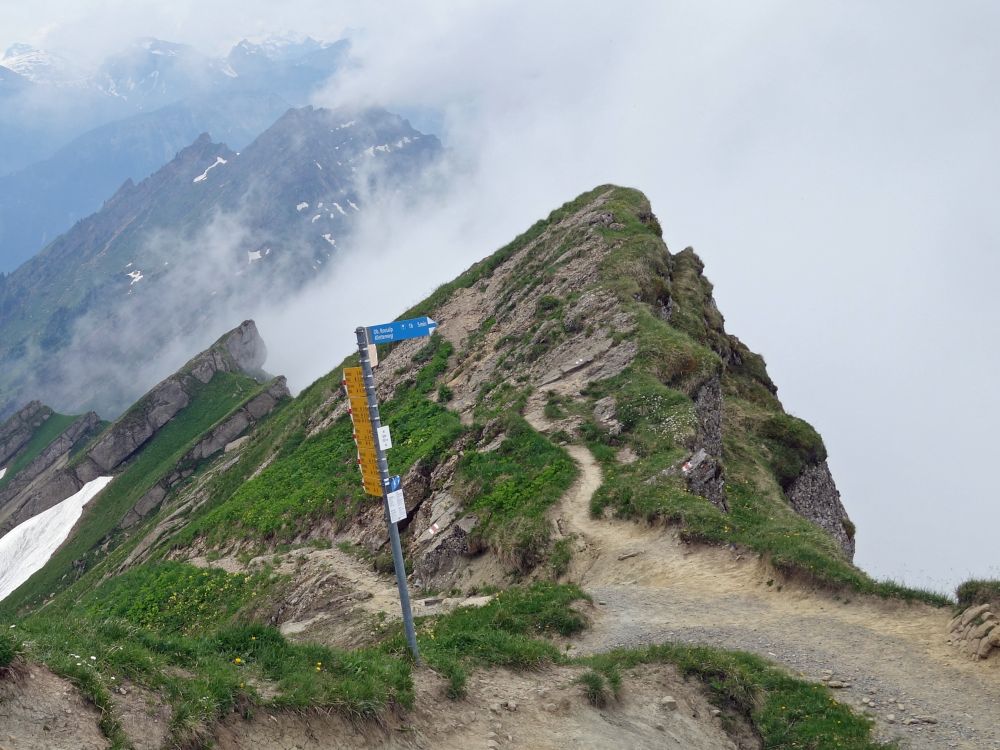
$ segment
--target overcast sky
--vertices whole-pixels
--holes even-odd
[[[1000,513],[990,467],[1000,404],[994,384],[1000,369],[1000,303],[991,286],[999,276],[1000,118],[1000,5],[989,2],[890,2],[624,3],[442,2],[334,3],[309,0],[218,2],[122,0],[36,0],[0,8],[0,46],[23,40],[95,59],[132,36],[153,35],[220,52],[243,36],[294,30],[332,39],[351,29],[360,66],[331,83],[318,104],[376,102],[399,108],[438,108],[443,114],[442,138],[452,151],[454,188],[447,200],[412,211],[389,207],[368,214],[366,255],[349,268],[379,270],[382,296],[365,309],[390,317],[560,204],[601,182],[638,187],[648,194],[673,251],[692,244],[704,260],[729,330],[765,356],[787,410],[814,423],[826,440],[836,481],[858,529],[858,563],[875,575],[946,590],[970,575],[1000,577],[996,537]],[[350,307],[363,301],[356,290],[327,289],[259,322],[272,347],[270,370],[288,372],[299,385],[334,366],[350,345]],[[335,346],[328,352],[294,331],[315,315],[330,320]]]

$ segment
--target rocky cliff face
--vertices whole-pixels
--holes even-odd
[[[264,376],[262,367],[266,357],[266,347],[253,321],[244,321],[241,325],[224,335],[209,348],[191,360],[180,370],[155,386],[117,421],[105,430],[79,459],[68,462],[70,449],[100,421],[97,415],[92,413],[78,421],[31,466],[19,474],[16,481],[0,492],[0,535],[68,497],[94,478],[114,472],[132,457],[165,426],[187,407],[198,384],[208,384],[218,372],[241,373],[255,378]],[[204,440],[192,453],[189,463],[214,453],[272,410],[279,400],[289,395],[283,378],[279,378],[260,395]],[[151,502],[152,495],[143,499],[139,510],[129,525],[150,512],[159,501]]]
[[[26,445],[36,431],[52,414],[52,410],[38,401],[32,401],[17,411],[8,419],[0,425],[0,467],[4,467],[11,458]]]
[[[148,490],[123,518],[118,527],[125,529],[133,527],[156,510],[174,487],[183,480],[189,477],[200,463],[222,452],[274,410],[281,401],[290,397],[285,377],[278,377],[261,393],[229,416],[203,437],[178,463],[174,470]]]
[[[829,533],[841,546],[849,558],[853,559],[855,548],[854,528],[840,499],[840,495],[826,461],[806,467],[786,491],[789,502],[797,512]]]

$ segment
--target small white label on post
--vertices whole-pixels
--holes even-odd
[[[402,490],[397,490],[387,494],[387,499],[389,510],[390,522],[396,523],[406,518],[407,514]]]
[[[391,448],[392,444],[390,430],[388,426],[382,426],[377,430],[378,434],[379,446],[381,450],[387,450]]]

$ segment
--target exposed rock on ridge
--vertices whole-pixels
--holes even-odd
[[[72,423],[30,463],[21,469],[13,479],[0,490],[0,534],[4,533],[25,518],[40,511],[32,511],[12,501],[38,484],[36,480],[43,482],[50,469],[58,470],[65,465],[73,448],[80,444],[100,426],[100,419],[95,413],[90,412]]]
[[[132,527],[156,509],[174,486],[193,473],[193,467],[198,463],[224,450],[229,443],[245,433],[274,409],[281,400],[290,397],[286,379],[282,376],[275,379],[268,388],[235,412],[210,432],[190,451],[181,460],[173,472],[146,492],[121,521],[120,527],[126,529]]]
[[[15,413],[7,420],[0,425],[0,467],[4,466],[31,438],[34,433],[53,413],[49,407],[36,400],[29,403]]]
[[[797,512],[825,530],[840,544],[849,558],[853,559],[855,548],[854,528],[840,499],[840,495],[825,459],[819,464],[807,467],[792,483],[786,491],[789,502]]]
[[[158,384],[100,436],[81,459],[68,465],[65,460],[51,465],[29,484],[13,494],[0,495],[0,501],[4,502],[0,534],[69,497],[94,478],[113,472],[134,455],[156,434],[190,403],[191,395],[198,383],[208,383],[217,372],[242,373],[259,379],[264,376],[262,366],[266,358],[266,347],[253,321],[249,320],[221,337],[208,349],[191,360],[177,372]],[[278,400],[289,395],[283,377],[219,428],[219,437],[200,446],[200,452],[204,457],[225,446],[212,447],[227,435],[226,442],[239,434],[235,429],[242,424],[244,429],[272,409]],[[153,502],[146,496],[140,502],[147,514],[163,497]]]
[[[253,321],[244,321],[241,325],[218,340],[213,346],[190,361],[178,372],[157,385],[122,417],[97,443],[87,454],[89,461],[78,468],[77,475],[81,482],[86,482],[104,472],[111,471],[134,453],[189,403],[191,386],[187,381],[190,376],[202,383],[208,383],[216,372],[242,372],[256,378],[261,374],[261,367],[266,358],[266,347]]]

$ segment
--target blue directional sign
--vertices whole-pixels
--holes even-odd
[[[392,322],[386,324],[371,326],[367,328],[369,344],[384,344],[403,340],[431,335],[437,326],[436,322],[426,316],[417,318]]]
[[[387,492],[393,492],[401,488],[401,478],[399,475],[395,475],[390,477],[387,483]]]

